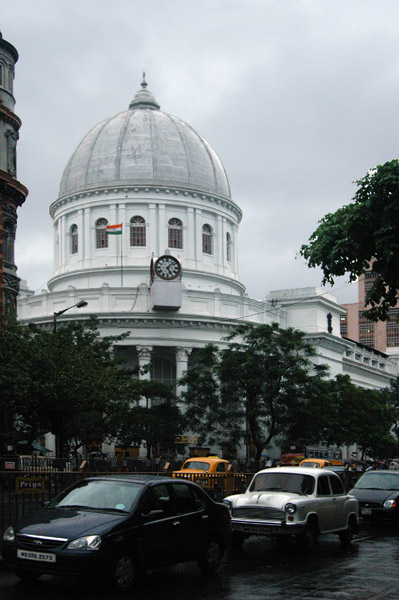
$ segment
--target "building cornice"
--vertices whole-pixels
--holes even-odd
[[[16,179],[8,173],[0,169],[0,201],[7,204],[11,203],[16,206],[20,206],[24,203],[27,196],[29,192],[27,188],[24,186]]]
[[[138,185],[129,184],[127,185],[119,184],[121,185],[99,186],[88,187],[80,192],[60,197],[51,204],[49,210],[51,217],[54,219],[56,211],[61,207],[69,204],[78,199],[87,198],[91,198],[105,194],[115,194],[113,195],[124,194],[120,201],[128,201],[133,199],[130,197],[126,198],[125,194],[163,194],[170,195],[171,198],[181,196],[182,199],[191,197],[194,200],[205,200],[218,206],[218,205],[231,211],[240,223],[242,216],[242,210],[230,199],[201,191],[192,190],[187,188],[174,186]]]
[[[6,123],[7,123],[11,125],[18,131],[21,126],[22,122],[20,118],[14,113],[9,109],[7,107],[0,103],[0,118]]]

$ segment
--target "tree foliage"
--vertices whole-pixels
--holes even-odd
[[[175,398],[171,386],[155,381],[134,379],[131,384],[135,391],[131,397],[136,399],[128,403],[119,414],[114,415],[115,434],[121,447],[127,447],[133,444],[139,445],[144,442],[147,449],[147,456],[152,457],[154,447],[157,455],[167,452],[172,453],[175,447],[176,437],[184,431],[184,418],[175,402]]]
[[[186,373],[180,382],[188,388],[184,395],[185,415],[190,428],[211,443],[228,439],[233,443],[242,443],[244,435],[248,435],[256,448],[256,459],[260,458],[263,449],[267,447],[275,437],[288,427],[291,420],[291,409],[320,390],[327,373],[326,367],[313,365],[309,358],[314,355],[314,348],[304,340],[305,333],[291,328],[282,329],[275,323],[261,326],[239,325],[228,338],[229,346],[223,350],[211,345],[197,353],[197,366]]]
[[[40,329],[33,325],[24,325],[16,321],[8,321],[0,333],[0,393],[4,407],[12,416],[14,429],[23,433],[27,440],[31,442],[45,432],[50,432],[57,436],[57,454],[61,455],[66,449],[75,449],[94,440],[102,441],[112,434],[110,417],[121,401],[131,396],[131,373],[125,369],[113,350],[115,342],[120,341],[124,336],[100,337],[95,319],[85,323],[77,322],[59,328],[56,334]]]
[[[302,245],[300,253],[307,261],[309,267],[320,266],[324,274],[323,284],[334,283],[334,278],[349,273],[349,280],[354,281],[372,265],[372,269],[376,276],[373,286],[366,294],[366,305],[371,307],[367,313],[371,320],[386,319],[390,308],[396,305],[399,288],[399,160],[396,159],[371,169],[362,179],[356,181],[358,188],[351,204],[344,206],[333,213],[327,214],[319,223],[318,227],[311,236],[308,244]]]

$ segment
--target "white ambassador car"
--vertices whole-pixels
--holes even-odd
[[[305,549],[312,549],[316,544],[318,535],[324,533],[337,533],[343,546],[351,543],[353,535],[358,532],[359,514],[358,502],[356,498],[345,493],[341,479],[334,472],[324,469],[289,467],[264,469],[255,475],[245,493],[229,496],[222,501],[229,507],[233,532],[233,545],[241,545],[245,539],[251,535],[266,536],[295,536],[300,546]]]

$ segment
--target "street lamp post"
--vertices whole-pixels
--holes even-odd
[[[53,333],[56,333],[57,329],[57,317],[58,317],[67,311],[75,307],[80,308],[84,307],[88,305],[88,302],[84,300],[80,300],[79,302],[65,309],[53,313]]]

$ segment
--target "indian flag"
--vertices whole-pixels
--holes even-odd
[[[117,235],[121,235],[122,233],[122,223],[119,224],[111,225],[106,226],[106,232],[109,234]]]

